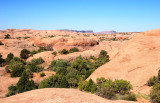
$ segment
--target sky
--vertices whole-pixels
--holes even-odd
[[[0,0],[0,30],[11,29],[25,29],[48,30],[70,29],[77,30],[93,30],[94,32],[114,30],[118,32],[140,32],[160,28],[160,0]]]

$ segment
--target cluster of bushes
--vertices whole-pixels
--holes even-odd
[[[133,101],[136,101],[136,96],[132,93],[129,91],[132,89],[132,85],[130,84],[131,83],[125,80],[119,80],[111,81],[113,80],[108,80],[102,77],[103,78],[97,78],[97,82],[95,84],[92,80],[91,78],[89,81],[83,81],[79,82],[78,87],[80,90],[89,92],[94,93],[104,98],[111,99],[121,99]],[[117,98],[119,97],[121,96],[121,98]]]
[[[5,70],[7,71],[5,72],[11,73],[11,77],[20,77],[25,69],[27,71],[31,74],[33,73],[31,72],[39,72],[43,70],[43,67],[39,66],[40,63],[41,65],[44,61],[42,58],[32,59],[31,62],[27,62],[17,57],[13,57],[13,59],[10,58],[12,57],[11,53],[9,56],[11,56],[11,57],[6,59],[7,60],[9,61],[8,65]]]
[[[160,69],[158,72],[158,76],[154,76],[148,80],[147,84],[149,85],[147,86],[152,86],[152,88],[150,94],[150,98],[152,103],[160,103]]]
[[[6,65],[13,59],[14,55],[11,53],[8,54],[6,59],[3,59],[1,53],[0,56],[0,66],[5,66]]]
[[[68,53],[78,52],[79,50],[79,49],[75,47],[73,48],[72,48],[69,50],[64,49],[61,51],[59,52],[62,54],[70,54]]]
[[[8,91],[9,90],[7,94],[5,95],[8,97],[12,95],[16,95],[15,94],[24,92],[35,89],[37,88],[33,80],[29,80],[29,74],[24,70],[21,77],[20,78],[17,84],[15,85],[17,86],[12,85],[8,87]]]
[[[53,76],[48,79],[45,80],[40,83],[40,87],[38,88],[45,88],[45,86],[50,87],[61,87],[60,84],[61,84],[61,80],[63,80],[62,83],[63,85],[65,80],[66,86],[65,84],[66,88],[71,87],[75,88],[78,87],[78,83],[81,81],[83,81],[89,77],[93,71],[99,67],[100,66],[109,61],[109,56],[108,56],[106,51],[102,50],[100,53],[99,58],[95,58],[97,59],[95,61],[91,61],[90,59],[87,60],[83,58],[80,56],[74,61],[71,63],[65,60],[59,59],[61,60],[56,60],[52,61],[50,67],[51,65],[51,70],[55,71],[56,72],[56,76]],[[51,78],[52,78],[56,79],[54,83],[52,85],[51,81],[52,82]],[[64,85],[63,86],[64,88]]]

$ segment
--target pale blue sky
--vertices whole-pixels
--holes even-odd
[[[139,31],[144,31],[152,29],[160,28],[160,0],[0,0],[0,30],[9,29],[7,28],[20,29],[26,29],[49,30],[66,29],[85,30],[92,30],[96,32],[101,31],[114,30],[119,32],[128,31],[138,32]]]

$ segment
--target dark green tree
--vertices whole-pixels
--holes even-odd
[[[11,53],[10,52],[7,56],[6,61],[7,62],[9,63],[14,57],[15,56]]]
[[[27,59],[29,57],[30,51],[26,49],[23,49],[20,54],[20,57],[23,59]]]
[[[67,81],[65,76],[63,76],[60,84],[60,88],[68,88],[69,84],[68,85],[68,81]]]
[[[158,81],[160,81],[160,69],[158,72]]]
[[[36,88],[35,84],[33,80],[30,81],[29,78],[29,76],[26,71],[23,71],[22,75],[19,80],[17,84],[17,89],[19,93],[31,90]]]
[[[11,37],[8,33],[6,36],[5,34],[5,39],[10,39]]]
[[[5,62],[4,58],[3,60],[1,53],[0,55],[0,67],[1,65],[1,64]]]
[[[68,54],[70,52],[68,50],[64,49],[63,50],[59,52],[62,54]]]

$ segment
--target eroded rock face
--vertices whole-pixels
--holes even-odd
[[[6,58],[9,53],[13,53],[15,55],[13,56],[19,57],[20,55],[20,51],[23,49],[27,49],[31,51],[34,50],[35,50],[39,49],[33,46],[31,46],[33,45],[29,43],[24,40],[12,39],[0,39],[0,41],[5,45],[0,45],[0,52],[3,56],[3,58]]]
[[[66,38],[62,37],[55,37],[53,38],[34,38],[28,39],[28,41],[33,43],[32,44],[34,43],[36,46],[50,46],[48,45],[53,46],[51,47],[55,49],[53,50],[71,49],[69,48],[77,47],[81,49],[89,48],[94,46],[97,45],[98,45],[98,41],[94,38],[81,38],[83,37],[77,38],[70,38],[64,37]]]
[[[115,101],[105,99],[90,93],[82,92],[76,89],[72,89],[56,88],[48,88],[44,89],[39,89],[26,92],[15,95],[7,98],[1,99],[0,100],[1,103],[135,103],[135,102],[119,100]]]
[[[155,29],[157,30],[153,30],[142,33],[136,35],[130,40],[124,44],[110,62],[98,68],[89,78],[92,78],[95,82],[96,80],[96,78],[101,77],[109,78],[114,80],[115,79],[122,79],[130,81],[131,83],[134,87],[134,91],[138,91],[140,87],[146,84],[148,79],[154,75],[157,75],[158,71],[160,68],[160,41],[160,29]]]

